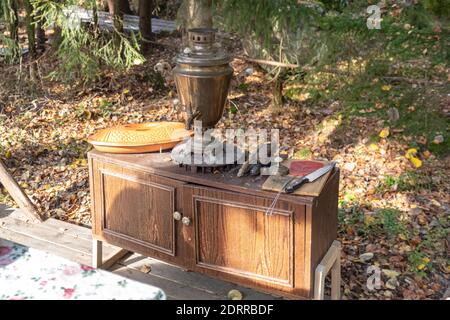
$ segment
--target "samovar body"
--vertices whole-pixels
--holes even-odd
[[[213,128],[222,117],[233,71],[230,65],[231,57],[223,50],[215,44],[215,29],[191,29],[188,31],[189,43],[189,47],[176,57],[176,66],[173,71],[176,85],[180,98],[181,104],[185,107],[187,112],[186,127],[190,130],[194,120],[200,120],[204,129]]]

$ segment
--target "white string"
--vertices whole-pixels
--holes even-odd
[[[275,197],[268,209],[266,210],[265,215],[269,215],[269,216],[273,215],[273,212],[277,202],[281,194],[285,188],[288,184],[288,183],[292,181],[295,177],[291,177],[293,178],[288,179],[283,185],[280,190]]]

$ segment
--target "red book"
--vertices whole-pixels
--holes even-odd
[[[304,176],[309,174],[318,169],[323,167],[325,164],[322,162],[316,161],[294,160],[293,160],[290,165],[289,171],[289,175],[296,176]]]

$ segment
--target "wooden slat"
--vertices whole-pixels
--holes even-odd
[[[36,239],[40,239],[40,240],[53,243],[56,245],[88,254],[92,253],[91,252],[91,243],[84,239],[78,239],[72,236],[66,234],[56,229],[50,229],[40,224],[32,224],[22,221],[18,219],[10,219],[6,220],[3,218],[1,228],[25,235],[31,236]]]
[[[75,251],[83,254],[83,261],[73,260],[75,261],[86,264],[84,257],[91,257],[91,245],[92,237],[90,229],[54,219],[51,218],[42,223],[35,224],[27,223],[24,219],[23,214],[21,210],[4,207],[0,209],[0,230],[5,229],[10,231],[11,241],[15,241],[14,236],[15,233],[18,239],[23,239],[23,236],[47,243],[53,244],[49,248],[59,251],[64,250]],[[106,260],[116,253],[121,249],[108,244],[104,244],[103,249]],[[66,258],[69,258],[73,255],[69,254]],[[91,264],[90,259],[88,264]]]
[[[205,276],[197,273],[188,272],[176,267],[151,258],[147,258],[138,254],[133,254],[133,255],[118,263],[136,270],[142,270],[149,266],[151,267],[151,274],[164,278],[168,278],[183,285],[191,286],[207,292],[213,294],[223,295],[232,288],[231,284],[226,288],[224,290],[224,282],[213,278],[208,278],[205,282]]]
[[[60,256],[69,260],[77,262],[83,264],[89,265],[91,261],[91,254],[83,253],[77,250],[73,250],[69,248],[61,246],[57,244],[39,239],[34,238],[34,237],[3,228],[0,228],[0,238],[12,241],[23,245],[29,247],[51,253]]]
[[[12,217],[14,217],[25,221],[28,220],[28,216],[19,208],[13,208],[8,206],[4,204],[0,204],[0,221],[5,218]]]
[[[155,259],[145,257],[138,254],[133,254],[118,263],[138,271],[144,270],[149,265],[151,268],[150,274],[176,282],[183,286],[187,286],[213,294],[218,295],[217,299],[226,299],[229,291],[233,289],[239,290],[243,294],[244,299],[259,300],[268,300],[275,299],[276,297],[247,288],[207,276],[199,273],[186,271],[178,267],[170,265]]]
[[[92,240],[92,232],[90,228],[78,225],[68,222],[52,218],[48,218],[45,222],[39,224],[39,227],[44,227],[51,231],[51,233],[57,232],[72,236],[77,239],[84,239],[90,243]],[[10,218],[18,219],[23,221],[27,221],[27,217],[21,209],[13,208],[0,204],[0,222],[7,222]],[[105,253],[108,255],[119,249],[118,247],[111,245],[105,242],[103,245]]]
[[[94,239],[93,238],[92,245],[92,267],[97,268],[99,268],[102,264],[102,258],[103,254],[102,249],[103,249],[101,241]]]
[[[112,267],[114,265],[121,259],[131,254],[132,253],[124,249],[120,249],[108,256],[103,259],[103,262],[101,266],[104,269],[108,269]]]
[[[5,165],[1,159],[0,161],[0,181],[1,183],[20,208],[28,215],[30,219],[39,222],[44,221],[40,215],[33,204],[8,171]]]
[[[92,232],[91,228],[78,225],[64,221],[52,218],[48,218],[42,225],[54,229],[60,230],[64,230],[64,233],[80,239],[84,239],[90,242],[92,241]],[[103,251],[107,259],[111,255],[116,253],[120,248],[107,243],[103,242]]]
[[[52,218],[49,219],[45,221],[45,225],[51,228],[58,230],[65,230],[64,233],[67,234],[71,235],[77,238],[86,239],[84,240],[91,241],[92,239],[92,233],[90,228],[81,226],[60,220]]]
[[[218,296],[207,292],[183,285],[179,283],[171,281],[167,279],[158,277],[153,275],[144,273],[121,265],[116,265],[110,270],[114,273],[130,279],[152,285],[161,288],[167,295],[168,299],[175,300],[217,300]]]

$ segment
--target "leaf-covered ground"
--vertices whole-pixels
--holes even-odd
[[[339,214],[339,240],[343,243],[342,270],[344,299],[441,299],[448,286],[450,267],[448,258],[449,242],[448,234],[450,205],[449,113],[450,109],[449,67],[446,63],[432,61],[435,56],[423,51],[439,45],[440,29],[433,34],[425,35],[427,44],[414,57],[402,56],[401,60],[382,62],[381,69],[387,62],[388,70],[383,73],[370,71],[363,59],[348,60],[345,66],[334,65],[331,71],[315,70],[299,81],[287,81],[284,92],[286,99],[282,112],[273,113],[271,107],[271,85],[260,67],[241,60],[234,60],[235,76],[224,116],[218,127],[275,128],[280,130],[281,143],[292,157],[302,159],[325,159],[337,161],[341,170]],[[18,67],[0,65],[0,154],[16,179],[44,214],[79,224],[90,225],[90,202],[86,154],[91,148],[85,139],[97,130],[118,124],[165,120],[183,120],[170,70],[158,73],[153,70],[158,61],[171,63],[179,40],[173,36],[160,39],[166,46],[156,47],[145,64],[127,72],[105,72],[100,81],[84,88],[77,86],[71,88],[44,79],[38,88],[30,88],[25,80],[17,81],[16,74]],[[368,290],[368,266],[380,267],[381,283],[379,288]],[[39,62],[43,75],[56,62],[50,53]],[[15,205],[6,191],[1,191],[0,202]],[[235,53],[243,54],[237,46]]]

